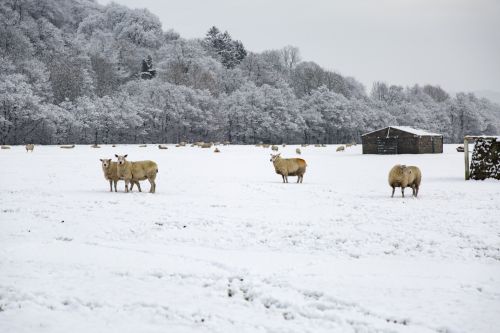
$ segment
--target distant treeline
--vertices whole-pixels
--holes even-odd
[[[362,133],[389,125],[408,125],[444,134],[446,142],[460,142],[464,134],[495,134],[500,130],[500,106],[468,93],[461,93],[451,96],[438,86],[423,86],[403,87],[376,82],[368,95],[362,84],[353,78],[323,69],[315,63],[301,60],[298,48],[289,46],[280,49],[254,53],[246,50],[244,44],[213,26],[202,39],[183,39],[173,30],[164,31],[158,18],[147,10],[131,9],[115,4],[102,6],[91,0],[5,0],[0,2],[0,144],[45,143],[129,143],[195,141],[230,141],[234,143],[341,143],[359,140]]]

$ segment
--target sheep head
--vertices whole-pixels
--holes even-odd
[[[274,162],[281,157],[280,156],[281,153],[277,153],[279,154],[271,154],[270,153],[271,157],[270,161],[273,162]]]
[[[126,160],[126,158],[128,155],[129,154],[123,155],[119,155],[115,154],[116,159],[117,158],[119,166],[120,165],[121,165],[125,164]]]
[[[101,163],[102,163],[102,167],[106,169],[111,165],[111,159],[100,159]]]

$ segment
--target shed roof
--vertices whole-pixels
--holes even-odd
[[[390,127],[385,127],[388,128],[392,128],[409,133],[420,136],[442,136],[442,134],[440,134],[434,133],[419,129],[416,129],[412,127],[408,126],[388,126]],[[385,128],[381,128],[364,134],[362,136],[376,132],[381,130]]]

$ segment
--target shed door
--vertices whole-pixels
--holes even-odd
[[[378,137],[377,140],[377,150],[378,154],[397,154],[398,152],[398,142],[397,137]]]

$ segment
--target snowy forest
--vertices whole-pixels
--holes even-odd
[[[255,53],[245,48],[244,43],[215,27],[207,27],[206,35],[196,39],[185,39],[173,30],[164,30],[157,16],[145,9],[132,9],[116,4],[102,6],[91,0],[1,0],[0,8],[0,144],[121,143],[170,143],[182,141],[229,141],[233,143],[341,143],[359,140],[362,133],[389,125],[408,125],[444,134],[445,142],[458,142],[467,134],[498,134],[500,127],[500,106],[467,92],[453,95],[434,85],[404,87],[376,81],[369,90],[354,78],[325,69],[313,62],[302,59],[298,48],[291,46]]]

